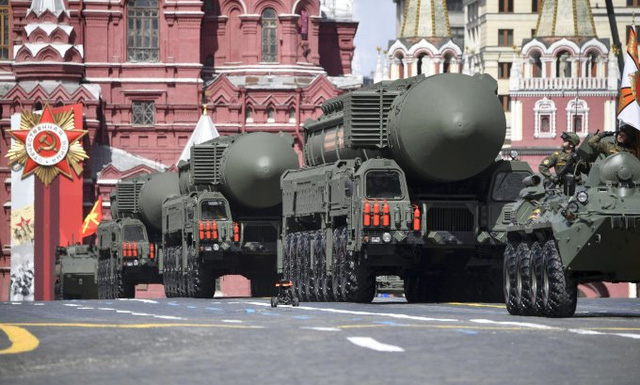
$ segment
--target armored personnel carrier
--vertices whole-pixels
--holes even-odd
[[[180,195],[166,200],[163,205],[163,242],[164,246],[163,277],[167,296],[182,296],[213,297],[216,277],[229,274],[240,274],[251,280],[252,296],[270,295],[274,293],[277,279],[276,262],[277,244],[281,221],[281,196],[279,181],[281,175],[286,169],[298,167],[298,158],[292,146],[294,140],[289,134],[254,133],[221,137],[192,147],[190,161],[179,164]]]
[[[538,176],[528,178],[525,182],[527,186],[521,193],[521,198],[511,212],[511,224],[507,229],[508,244],[504,254],[504,297],[509,313],[515,315],[531,315],[551,317],[571,317],[576,311],[578,284],[598,281],[621,282],[640,282],[640,160],[628,153],[619,153],[607,157],[596,155],[586,141],[578,148],[576,158],[560,171],[564,178],[562,185],[543,187]],[[575,162],[592,163],[589,171],[580,175],[574,175],[567,170],[575,170]]]
[[[112,220],[101,222],[98,228],[98,280],[99,298],[132,298],[135,294],[135,285],[142,283],[162,283],[160,274],[162,254],[162,203],[167,198],[179,195],[178,174],[174,172],[165,172],[126,179],[118,183],[115,190],[110,196]]]
[[[403,278],[406,299],[411,302],[470,299],[501,300],[501,265],[511,207],[523,185],[521,180],[532,173],[527,163],[497,159],[506,134],[505,118],[496,94],[497,82],[488,75],[440,74],[380,83],[348,93],[322,103],[322,117],[305,124],[304,168],[286,171],[281,180],[283,199],[283,238],[278,267],[284,278],[292,280],[300,300],[370,302],[375,294],[376,275],[397,275]]]
[[[56,299],[94,299],[98,298],[98,291],[96,283],[96,277],[98,260],[95,246],[91,245],[70,245],[65,247],[57,247],[56,252],[56,258],[54,271],[55,277],[55,287],[54,291]]]

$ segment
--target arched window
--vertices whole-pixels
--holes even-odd
[[[262,14],[262,62],[277,62],[277,19],[275,11],[271,8],[266,8]]]
[[[586,76],[594,78],[598,76],[598,53],[596,52],[591,52],[587,54],[587,59]]]
[[[571,78],[571,67],[570,54],[566,51],[562,51],[557,55],[556,68],[556,78]]]
[[[395,69],[397,72],[397,79],[403,79],[405,76],[405,72],[402,54],[398,53],[394,58],[393,62]]]
[[[253,117],[253,112],[252,108],[248,107],[245,112],[246,116],[245,122],[248,123],[252,123],[254,122]]]
[[[542,69],[541,54],[538,52],[533,52],[530,57],[531,71],[531,77],[533,78],[537,78],[542,77]]]
[[[10,44],[9,40],[10,28],[10,11],[9,0],[0,0],[0,60],[4,60],[9,59],[9,50]]]
[[[452,56],[450,53],[447,53],[444,57],[444,63],[443,61],[442,71],[443,73],[447,73],[451,72],[451,68]]]
[[[159,31],[158,0],[130,0],[128,4],[128,16],[127,33],[128,39],[127,43],[128,57],[128,61],[139,62],[151,62],[158,61],[159,57]]]
[[[586,101],[576,98],[568,102],[566,109],[567,117],[567,131],[576,133],[581,136],[586,136],[588,132],[588,121],[589,109],[587,105]]]
[[[535,118],[534,138],[551,138],[555,137],[555,132],[556,110],[555,103],[545,97],[541,100],[537,101],[534,108]]]
[[[275,113],[274,109],[270,107],[270,108],[267,109],[267,123],[274,123],[275,121]]]
[[[288,112],[289,118],[289,123],[295,123],[296,121],[296,113],[295,108],[291,107]]]

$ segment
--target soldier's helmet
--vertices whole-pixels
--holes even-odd
[[[625,143],[620,144],[626,147],[635,145],[637,136],[638,136],[638,130],[633,127],[633,126],[626,124],[622,123],[618,128],[617,133],[616,131],[616,135],[617,137],[618,133],[623,132],[626,134],[627,138],[625,142]]]
[[[576,133],[570,132],[563,132],[561,136],[561,139],[568,142],[574,146],[574,147],[578,146],[580,142],[580,138],[579,137]]]

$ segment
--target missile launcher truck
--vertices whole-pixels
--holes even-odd
[[[214,294],[216,277],[229,274],[240,274],[251,280],[252,296],[264,296],[274,294],[277,279],[276,262],[277,246],[281,222],[281,209],[280,176],[285,170],[298,167],[298,157],[293,148],[293,139],[289,134],[254,133],[221,137],[192,147],[190,161],[178,164],[180,195],[168,199],[163,203],[162,226],[164,253],[162,265],[166,296],[191,296],[211,298]]]
[[[56,277],[55,282],[54,291],[56,299],[94,299],[98,298],[98,289],[96,283],[97,262],[98,260],[95,246],[91,245],[78,245],[80,244],[63,247],[57,247],[56,252],[56,258],[54,272]]]
[[[564,174],[562,185],[542,187],[540,176],[528,177],[525,181],[526,188],[521,192],[521,198],[513,208],[510,215],[512,223],[507,229],[508,244],[504,254],[504,295],[508,312],[513,315],[530,315],[552,317],[571,317],[576,312],[578,284],[599,281],[640,283],[640,160],[628,153],[619,153],[608,156],[595,154],[585,139],[577,150],[576,155],[559,174]],[[581,162],[590,165],[590,169],[575,166]],[[586,171],[574,176],[574,169]]]
[[[167,198],[179,195],[177,172],[166,172],[134,177],[120,181],[110,197],[112,220],[101,222],[98,228],[98,294],[100,299],[123,298],[132,298],[135,294],[135,285],[141,283],[161,283],[162,237],[162,203]]]
[[[304,168],[284,172],[281,181],[283,201],[282,247],[277,265],[284,278],[292,280],[300,300],[370,302],[375,294],[376,275],[397,275],[403,277],[405,294],[409,302],[467,299],[502,301],[501,268],[506,239],[505,233],[510,207],[517,198],[524,178],[532,173],[526,162],[497,160],[506,134],[504,113],[496,95],[497,83],[492,77],[481,75],[441,74],[429,77],[421,76],[389,82],[383,82],[342,95],[322,104],[322,117],[305,124]]]

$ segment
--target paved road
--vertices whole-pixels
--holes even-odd
[[[403,300],[377,299],[373,304],[304,303],[298,308],[283,306],[273,309],[266,299],[164,299],[160,300],[124,300],[58,301],[42,303],[0,303],[0,384],[270,384],[555,384],[638,384],[640,376],[640,300],[599,299],[579,301],[577,315],[570,319],[551,319],[509,316],[501,304],[406,304]]]

